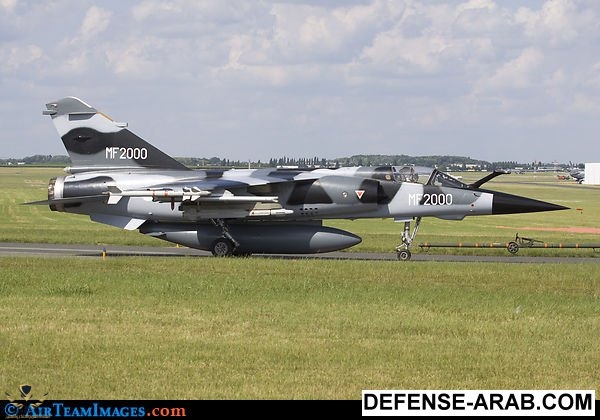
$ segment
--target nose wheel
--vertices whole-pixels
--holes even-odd
[[[401,244],[396,247],[396,251],[398,260],[402,261],[406,261],[410,260],[412,255],[409,248],[415,237],[418,231],[421,221],[421,217],[417,217],[415,220],[415,224],[411,233],[410,226],[410,220],[404,221],[404,227],[403,231],[401,235]]]
[[[403,261],[405,261],[410,260],[411,256],[412,256],[410,251],[407,249],[403,250],[397,251],[397,256],[398,260]]]

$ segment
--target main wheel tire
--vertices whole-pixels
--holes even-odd
[[[403,261],[405,261],[410,260],[411,256],[411,252],[408,250],[401,250],[397,252],[397,256],[398,260]]]
[[[232,255],[233,251],[233,243],[229,239],[225,238],[219,238],[213,242],[212,247],[212,254],[217,257],[224,257]]]

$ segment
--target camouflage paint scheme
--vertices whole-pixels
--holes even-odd
[[[263,253],[307,253],[330,252],[359,244],[362,238],[343,230],[322,226],[323,219],[388,218],[405,222],[400,244],[396,249],[399,259],[410,259],[409,248],[422,217],[432,216],[452,220],[460,220],[468,216],[560,210],[564,207],[540,201],[479,188],[483,183],[500,173],[495,173],[473,184],[467,185],[445,173],[434,170],[426,184],[414,182],[415,178],[393,166],[303,170],[275,168],[214,170],[191,170],[131,132],[125,123],[119,123],[77,98],[68,97],[46,104],[45,115],[50,115],[74,166],[65,169],[68,175],[51,179],[48,189],[48,200],[30,204],[49,204],[50,210],[88,215],[94,221],[131,230],[190,247],[211,251],[216,255]],[[416,220],[415,230],[410,234],[410,220]]]

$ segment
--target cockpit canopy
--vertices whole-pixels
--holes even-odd
[[[447,187],[464,188],[469,188],[469,185],[466,184],[458,179],[447,173],[434,169],[425,185],[430,185]]]

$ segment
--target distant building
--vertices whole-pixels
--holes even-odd
[[[600,185],[600,163],[585,163],[585,177],[583,183],[585,184]]]

